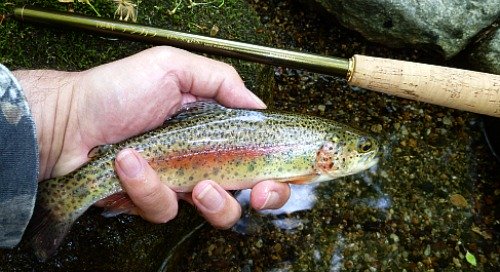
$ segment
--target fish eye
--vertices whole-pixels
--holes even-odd
[[[361,138],[358,142],[357,148],[358,152],[363,153],[365,153],[371,151],[373,147],[373,144],[371,140],[366,138]]]

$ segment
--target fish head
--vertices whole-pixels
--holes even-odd
[[[368,169],[377,164],[378,160],[377,156],[379,149],[379,144],[373,137],[366,135],[359,134],[355,132],[346,132],[340,136],[338,134],[331,137],[325,142],[318,153],[317,165],[326,178],[332,179],[355,174],[361,171]]]

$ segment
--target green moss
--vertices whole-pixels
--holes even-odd
[[[3,38],[0,42],[0,62],[12,69],[24,68],[29,69],[45,68],[65,70],[82,70],[127,56],[146,48],[152,45],[143,43],[117,39],[96,34],[87,33],[67,28],[52,28],[41,24],[23,23],[10,18],[3,23],[0,29],[0,34]],[[183,0],[183,6],[170,16],[169,12],[174,8],[175,1],[150,0],[141,2],[137,5],[138,13],[138,23],[142,24],[205,35],[210,35],[210,31],[215,25],[219,30],[215,37],[239,40],[259,44],[266,44],[269,39],[268,35],[258,31],[261,26],[258,18],[245,1],[225,1],[222,6],[208,4],[204,5],[199,5],[189,8],[187,0]],[[270,68],[237,60],[224,58],[216,58],[236,67],[249,87],[270,102],[270,95],[267,91],[272,83]],[[13,0],[13,5],[5,3],[0,4],[0,11],[4,13],[11,13],[14,6],[30,5],[64,11],[71,8],[78,13],[95,16],[94,10],[88,5],[77,1],[70,5],[60,3],[56,0],[42,0],[28,1]],[[109,0],[94,0],[93,5],[104,18],[113,18],[116,10],[116,4]]]
[[[80,70],[85,69],[129,55],[147,47],[147,45],[126,41],[112,39],[63,28],[53,28],[40,24],[23,23],[9,17],[0,29],[0,35],[5,38],[0,43],[0,62],[12,69],[39,69]],[[29,1],[30,5],[64,11],[68,9],[69,5],[60,3],[55,0],[49,1]],[[113,16],[115,6],[109,1],[95,1],[95,6],[103,16]],[[94,16],[95,12],[87,5],[78,2],[73,5],[75,12]],[[11,13],[14,6],[3,3],[0,8],[5,12]],[[13,1],[16,7],[25,5],[27,1]]]

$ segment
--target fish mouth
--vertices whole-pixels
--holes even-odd
[[[354,174],[371,168],[376,165],[379,161],[379,157],[378,157],[376,152],[374,152],[372,156],[368,156],[363,158],[357,163],[356,167],[351,168],[349,171],[346,171],[345,175]]]
[[[370,162],[367,165],[365,169],[368,169],[372,167],[377,164],[378,164],[379,160],[380,160],[378,156],[376,156],[376,155],[372,157]]]
[[[330,173],[326,174],[331,178],[329,179],[335,179],[351,175],[353,175],[371,168],[375,166],[379,161],[379,156],[378,158],[374,152],[374,155],[372,156],[367,157],[359,161],[356,167],[348,168],[343,171],[334,173]]]
[[[375,154],[374,156],[368,157],[363,161],[359,163],[357,167],[351,169],[350,173],[355,173],[363,171],[371,168],[377,164],[378,164],[379,160],[379,156],[378,158]]]

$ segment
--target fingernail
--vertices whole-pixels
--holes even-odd
[[[215,212],[219,211],[222,207],[224,202],[223,197],[211,184],[208,184],[196,197],[200,202],[208,211]]]
[[[276,192],[272,191],[269,191],[267,195],[264,203],[261,208],[262,209],[276,208],[275,207],[276,205],[279,200],[279,196]]]
[[[260,106],[258,107],[264,109],[267,108],[266,104],[257,96],[251,91],[247,89],[250,94],[252,95],[253,99],[256,103],[257,104]]]
[[[119,164],[122,171],[127,177],[131,178],[135,178],[139,175],[142,170],[142,164],[138,157],[137,157],[135,153],[130,150],[126,150],[119,153],[116,159]]]

